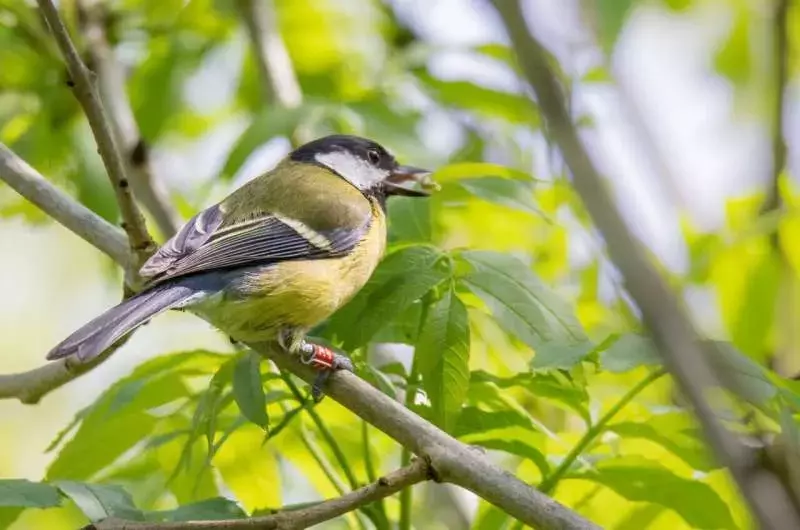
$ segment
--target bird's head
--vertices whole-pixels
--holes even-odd
[[[400,165],[392,155],[378,143],[361,137],[348,135],[330,135],[309,142],[293,151],[288,157],[295,162],[314,164],[328,169],[346,181],[367,196],[375,196],[381,199],[390,196],[401,196],[424,197],[430,195],[430,190],[438,188],[430,179],[430,171],[408,165]],[[417,189],[408,184],[419,184]]]

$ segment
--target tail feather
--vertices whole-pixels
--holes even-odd
[[[168,309],[176,307],[196,294],[197,290],[185,285],[175,284],[167,284],[138,294],[122,302],[86,324],[53,348],[47,355],[47,359],[54,360],[75,354],[81,361],[89,360],[99,355],[119,340],[154,316]]]

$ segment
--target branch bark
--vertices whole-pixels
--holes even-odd
[[[126,269],[132,261],[126,237],[122,231],[76,201],[52,184],[6,146],[0,143],[0,180],[5,182],[18,193],[67,228],[94,246]]]
[[[147,147],[137,125],[125,86],[125,72],[108,41],[106,30],[106,3],[96,0],[82,0],[77,3],[79,11],[79,20],[86,43],[89,61],[97,75],[97,84],[99,96],[108,114],[109,122],[116,143],[124,155],[127,173],[130,177],[135,196],[152,216],[159,230],[165,238],[172,236],[181,225],[180,217],[174,207],[162,182],[154,177]]]
[[[629,292],[641,310],[646,327],[650,330],[666,365],[691,403],[708,440],[720,461],[729,469],[761,527],[767,529],[800,528],[800,517],[794,509],[789,496],[777,477],[757,464],[753,453],[720,423],[705,395],[706,391],[723,386],[708,359],[708,353],[678,299],[648,259],[641,244],[631,234],[615,206],[601,176],[591,160],[569,117],[561,90],[541,45],[530,33],[518,0],[492,0],[508,33],[524,75],[536,95],[540,111],[573,176],[573,184],[606,242],[610,256],[622,274]]]
[[[91,525],[86,529],[95,530],[241,530],[247,529],[272,530],[300,530],[338,517],[418,483],[431,479],[430,469],[425,459],[418,459],[409,465],[380,478],[375,482],[337,498],[297,510],[289,510],[266,516],[240,519],[181,522],[164,522],[140,523],[112,519]]]
[[[113,186],[123,221],[123,228],[128,235],[129,243],[138,265],[142,264],[157,247],[147,230],[143,216],[133,199],[125,169],[125,163],[114,140],[110,125],[102,104],[93,83],[92,75],[81,59],[52,0],[37,0],[40,9],[51,30],[66,63],[75,95],[83,109],[98,145],[98,150]]]

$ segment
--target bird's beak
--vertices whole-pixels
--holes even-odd
[[[430,178],[431,171],[411,166],[402,165],[398,165],[383,182],[384,188],[387,195],[391,195],[417,197],[425,197],[430,195],[431,190],[438,190],[439,186]],[[418,184],[421,189],[412,188],[405,184],[410,182]]]

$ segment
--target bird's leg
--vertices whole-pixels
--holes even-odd
[[[339,370],[354,372],[354,366],[351,360],[344,355],[335,352],[327,347],[307,341],[295,332],[286,330],[278,334],[278,343],[283,349],[291,354],[299,354],[301,362],[315,368],[319,373],[312,385],[312,398],[316,401],[320,401],[323,395],[322,387],[333,372]]]

